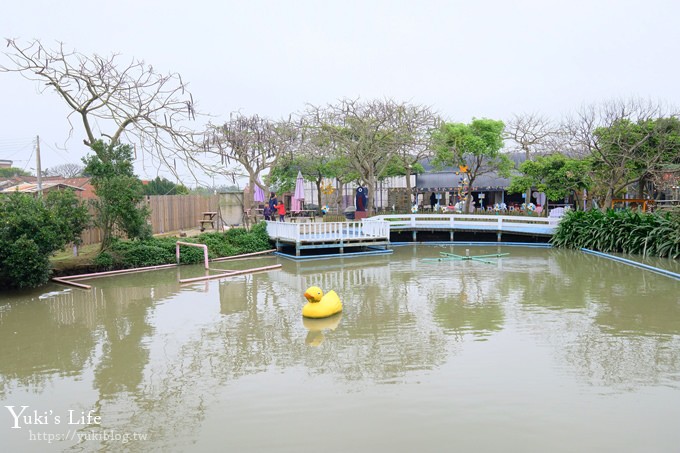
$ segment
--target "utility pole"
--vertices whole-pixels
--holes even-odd
[[[39,134],[36,137],[36,166],[37,176],[38,196],[42,198],[42,180],[41,171],[40,148],[40,143]]]

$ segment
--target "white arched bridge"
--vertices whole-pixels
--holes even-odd
[[[559,217],[545,217],[506,215],[433,214],[394,214],[375,216],[358,221],[293,223],[267,221],[267,231],[271,239],[275,241],[277,250],[294,247],[296,256],[300,256],[303,250],[322,249],[335,249],[344,254],[350,247],[353,251],[360,248],[385,249],[391,244],[390,238],[399,238],[399,242],[418,242],[425,233],[438,233],[439,240],[456,241],[462,234],[494,234],[496,241],[501,242],[504,235],[525,236],[534,240],[546,242],[553,235],[559,221]]]

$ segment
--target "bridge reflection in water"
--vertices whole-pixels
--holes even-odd
[[[39,411],[97,410],[103,425],[87,427],[88,432],[145,432],[149,440],[128,446],[135,451],[233,451],[304,450],[312,441],[331,451],[364,451],[368,445],[383,451],[413,450],[440,451],[455,445],[465,451],[539,451],[558,444],[562,451],[590,451],[617,444],[619,451],[673,451],[680,441],[675,425],[680,416],[680,282],[660,275],[576,251],[488,245],[480,247],[453,245],[397,247],[391,255],[299,261],[268,257],[242,261],[243,268],[281,263],[283,270],[179,286],[178,278],[204,272],[200,265],[91,280],[92,292],[52,285],[31,292],[2,294],[0,310],[0,405],[28,406]],[[305,326],[300,316],[305,288],[314,285],[339,292],[345,308],[337,324]],[[29,443],[26,429],[13,431],[7,414],[0,443],[9,451],[120,450],[122,446],[110,440],[48,444]],[[491,264],[472,261],[425,261],[444,252],[464,255],[467,247],[472,254],[511,253]],[[309,430],[310,420],[326,421],[331,413],[338,430]]]

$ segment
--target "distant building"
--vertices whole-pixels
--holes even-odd
[[[449,167],[436,171],[427,159],[422,164],[426,172],[416,176],[416,183],[415,187],[418,205],[422,208],[429,208],[429,196],[433,193],[438,197],[440,205],[454,204],[461,200],[460,195],[464,192],[463,187],[465,183],[464,176],[458,168]],[[470,190],[476,208],[492,206],[497,203],[506,203],[507,206],[520,205],[524,202],[523,194],[508,194],[507,188],[510,184],[510,178],[502,177],[494,172],[478,176]],[[515,163],[516,169],[525,159],[524,153],[507,153],[506,156]]]
[[[42,187],[44,192],[51,190],[58,189],[71,188],[75,190],[80,199],[92,199],[97,197],[94,192],[94,188],[90,183],[90,178],[86,177],[76,178],[66,178],[58,177],[46,177],[42,179]],[[37,178],[33,176],[17,176],[19,177],[8,178],[4,180],[0,180],[0,192],[19,191],[19,192],[32,193],[37,192]]]
[[[13,161],[9,160],[1,160],[0,158],[0,168],[10,168],[12,167]]]
[[[39,191],[37,183],[23,183],[4,188],[3,191],[5,193],[16,192],[36,194]],[[82,188],[66,184],[59,182],[49,181],[41,184],[42,186],[42,192],[45,193],[55,190],[71,189],[77,192],[83,191]]]

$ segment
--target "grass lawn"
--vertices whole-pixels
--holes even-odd
[[[55,276],[70,274],[77,274],[85,272],[90,272],[93,265],[93,261],[99,252],[100,243],[87,245],[78,247],[78,256],[74,256],[72,247],[60,251],[50,258],[50,260]],[[200,229],[190,229],[182,231],[183,237],[192,237],[200,234]],[[175,231],[153,235],[156,237],[176,237],[180,240],[180,232]]]
[[[100,244],[92,244],[79,247],[78,250],[78,256],[73,256],[73,249],[69,248],[56,253],[56,254],[49,259],[56,274],[60,274],[67,270],[83,268],[90,266],[99,252]]]

